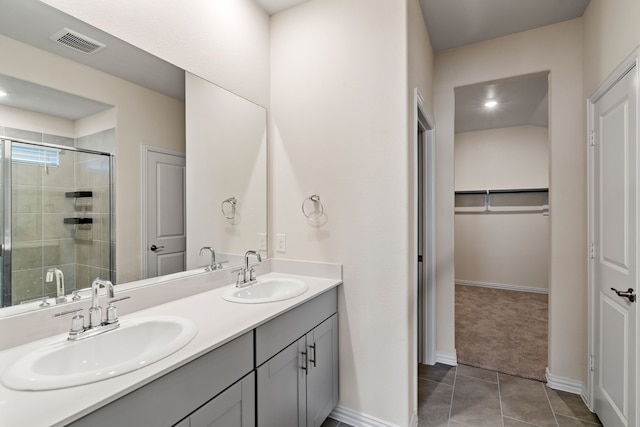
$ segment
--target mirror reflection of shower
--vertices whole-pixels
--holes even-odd
[[[101,146],[115,146],[115,128],[74,139],[43,135],[42,140],[53,140],[73,146],[35,142],[34,132],[19,133],[17,129],[4,128],[5,137],[0,136],[1,143],[2,171],[0,177],[3,200],[0,216],[3,226],[2,240],[1,306],[6,307],[40,299],[46,305],[71,301],[73,291],[85,288],[97,277],[115,281],[113,242],[113,210],[112,178],[113,156],[107,153],[79,148],[85,146],[96,146],[98,140]],[[8,137],[11,132],[23,138]]]

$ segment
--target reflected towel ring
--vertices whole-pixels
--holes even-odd
[[[237,200],[234,196],[224,200],[221,205],[221,210],[223,214],[226,219],[234,219],[236,215],[236,208]],[[225,205],[229,205],[225,208]]]
[[[302,211],[305,217],[309,219],[317,219],[321,217],[324,213],[324,208],[320,200],[320,196],[316,194],[308,197],[302,202]],[[313,208],[313,210],[310,209]]]

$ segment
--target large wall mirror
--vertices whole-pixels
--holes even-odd
[[[58,269],[65,279],[64,300],[70,300],[74,290],[87,288],[95,276],[108,277],[118,284],[186,270],[200,273],[211,261],[210,251],[200,254],[203,245],[215,249],[218,263],[227,268],[237,263],[246,249],[256,249],[267,228],[266,113],[265,109],[157,58],[37,0],[7,0],[0,16],[0,93],[0,137],[3,146],[1,219],[4,225],[3,251],[11,262],[3,263],[2,314],[38,308],[46,296],[48,304],[55,304],[59,289]],[[28,163],[23,156],[41,157]]]

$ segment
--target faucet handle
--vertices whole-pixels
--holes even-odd
[[[63,317],[83,311],[83,308],[79,308],[75,309],[69,310],[54,314],[53,317]]]
[[[114,303],[129,299],[132,297],[130,296],[126,296],[122,297],[111,299],[108,301],[109,305],[113,304]]]
[[[75,334],[84,331],[84,316],[81,314],[77,314],[72,317],[72,324],[70,332],[70,334]]]
[[[237,273],[237,276],[236,285],[241,285],[245,283],[245,271],[246,270],[242,269]]]
[[[72,324],[70,332],[71,335],[77,334],[84,331],[84,316],[81,314],[76,314],[84,310],[81,308],[69,310],[54,314],[53,317],[65,317],[69,315],[74,314],[72,318]]]
[[[117,298],[109,300],[109,305],[106,310],[106,319],[105,323],[108,324],[112,324],[118,322],[117,309],[113,304],[117,302],[125,300],[130,298],[130,296],[124,296],[126,297]]]

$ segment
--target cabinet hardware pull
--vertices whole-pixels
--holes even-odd
[[[303,361],[304,365],[302,366],[301,367],[302,371],[303,369],[308,376],[308,353],[306,352],[301,352],[301,354],[303,357]]]
[[[310,359],[310,360],[313,364],[314,369],[317,365],[316,364],[317,357],[316,344],[314,344],[309,346],[311,350],[312,348],[313,350],[313,359]]]

